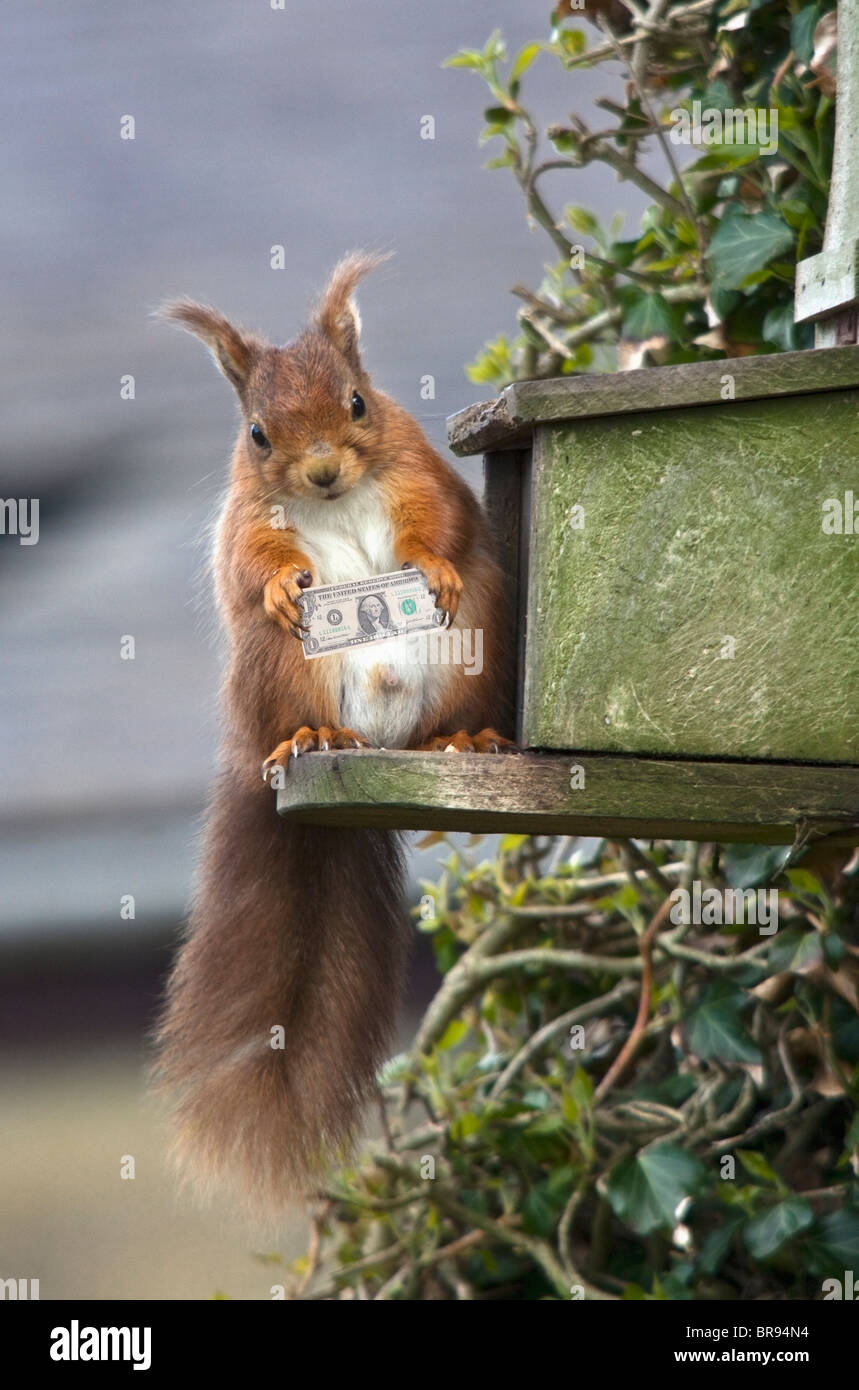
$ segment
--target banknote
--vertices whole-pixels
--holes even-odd
[[[444,615],[436,606],[435,597],[429,592],[425,576],[418,569],[408,569],[348,582],[306,589],[301,596],[305,625],[308,631],[302,639],[305,659],[312,659],[360,645],[394,639],[398,637],[439,627],[444,621]]]

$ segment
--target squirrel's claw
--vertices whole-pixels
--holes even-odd
[[[368,748],[372,746],[367,739],[350,728],[322,726],[317,730],[302,726],[295,734],[278,745],[272,754],[263,762],[263,780],[267,781],[269,774],[277,764],[283,767],[288,766],[290,760],[298,758],[301,754],[314,751],[330,751],[349,748]]]
[[[430,593],[436,598],[436,607],[444,616],[444,626],[450,627],[456,615],[463,586],[462,581],[455,567],[447,560],[431,554],[427,554],[420,557],[414,564],[425,576]]]
[[[266,615],[299,641],[303,640],[301,634],[310,631],[304,622],[304,610],[299,598],[308,585],[307,576],[311,573],[293,563],[279,569],[268,579],[263,592],[263,604]]]

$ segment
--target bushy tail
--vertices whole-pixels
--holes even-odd
[[[243,788],[225,777],[217,783],[205,836],[199,886],[184,943],[174,966],[156,1039],[155,1085],[171,1104],[175,1127],[175,1155],[197,1189],[226,1184],[239,1192],[254,1215],[272,1218],[352,1143],[376,1070],[392,1040],[409,939],[403,906],[403,866],[398,836],[388,831],[307,826],[278,819],[269,788]]]

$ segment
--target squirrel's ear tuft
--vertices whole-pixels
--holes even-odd
[[[362,278],[389,258],[389,253],[375,253],[355,251],[344,257],[335,267],[320,301],[316,314],[316,322],[321,330],[354,368],[360,369],[359,339],[361,322],[353,296],[355,288]]]
[[[157,311],[157,315],[167,319],[199,337],[209,348],[219,368],[240,394],[246,386],[251,367],[262,346],[256,339],[239,331],[214,309],[190,300],[180,300],[167,303]]]

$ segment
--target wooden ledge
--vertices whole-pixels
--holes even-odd
[[[536,424],[673,408],[713,405],[725,407],[737,402],[859,387],[859,346],[830,348],[823,352],[818,349],[723,359],[611,373],[592,373],[512,383],[492,400],[471,405],[447,419],[450,449],[458,456],[514,447],[528,441]],[[724,376],[733,378],[733,400],[724,399]]]
[[[793,844],[797,837],[833,836],[833,843],[859,844],[859,767],[650,759],[574,753],[535,753],[488,755],[360,750],[305,754],[291,762],[277,796],[278,813],[309,823],[392,828],[575,834]],[[576,766],[584,770],[584,787],[573,790],[571,780]]]

